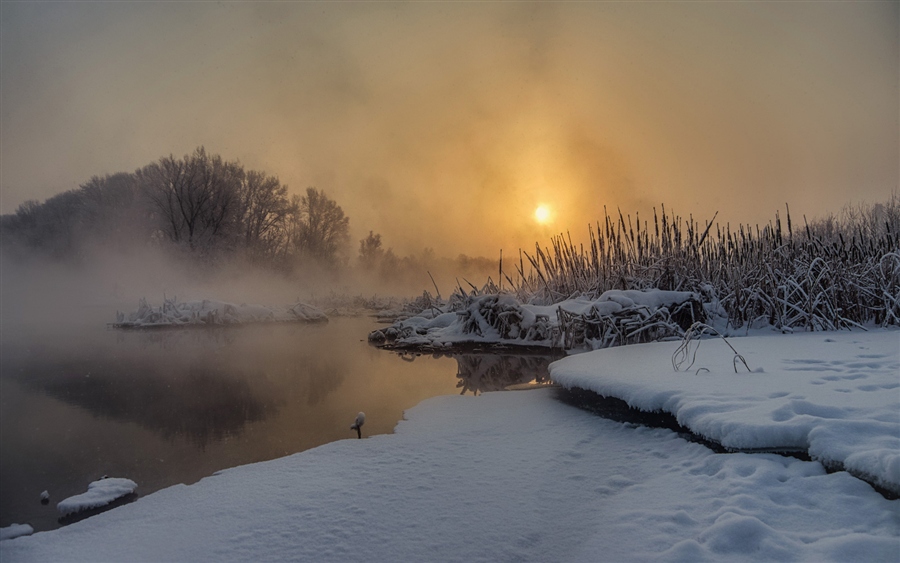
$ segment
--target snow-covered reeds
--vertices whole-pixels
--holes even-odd
[[[448,303],[395,322],[390,327],[370,332],[369,341],[378,346],[400,349],[439,350],[475,344],[569,350],[579,348],[599,348],[679,337],[694,323],[706,320],[708,315],[699,295],[691,292],[616,290],[605,292],[595,299],[580,298],[567,300],[547,306],[524,303],[515,296],[499,292],[488,284],[480,291],[474,288],[471,294],[454,293]]]
[[[798,227],[787,208],[783,219],[777,212],[774,221],[762,226],[719,224],[712,220],[700,223],[690,216],[686,219],[661,208],[661,214],[654,209],[652,222],[618,212],[589,227],[589,245],[575,244],[568,234],[555,236],[545,248],[536,243],[534,253],[522,251],[513,277],[503,274],[515,294],[535,303],[552,304],[576,295],[594,298],[611,289],[655,289],[696,292],[725,318],[731,329],[769,324],[782,329],[831,330],[866,325],[900,325],[900,195],[895,194],[885,203],[845,209],[841,216],[806,222]]]

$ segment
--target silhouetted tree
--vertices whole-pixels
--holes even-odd
[[[118,173],[112,175],[94,176],[81,186],[83,222],[87,226],[85,235],[103,243],[122,247],[131,244],[145,242],[151,236],[152,226],[148,219],[148,212],[138,195],[136,174]]]
[[[257,171],[248,171],[242,175],[239,191],[238,206],[238,213],[241,241],[251,259],[273,258],[284,243],[286,223],[293,209],[290,201],[287,196],[287,187],[282,185],[277,178]]]
[[[297,208],[291,218],[290,236],[293,247],[301,257],[310,257],[322,263],[334,264],[345,249],[349,241],[349,219],[338,204],[323,193],[310,186],[303,197],[294,196],[293,201]]]
[[[367,237],[360,240],[359,255],[358,259],[360,263],[365,269],[370,270],[374,269],[380,262],[385,253],[382,247],[381,236],[370,231]]]
[[[24,202],[17,211],[19,230],[19,240],[32,248],[37,248],[57,257],[72,257],[77,248],[77,244],[83,223],[83,203],[81,194],[76,190],[69,190],[49,198],[42,204],[32,201]]]
[[[237,163],[224,162],[218,155],[211,156],[201,147],[179,160],[171,155],[136,171],[137,180],[142,192],[148,199],[158,215],[162,232],[173,242],[185,244],[192,249],[210,249],[226,241],[229,235],[233,234],[236,221],[239,188],[241,183],[242,169]]]
[[[4,247],[21,249],[27,255],[35,249],[60,257],[78,255],[87,239],[123,246],[159,241],[165,241],[205,256],[218,258],[238,252],[257,263],[277,266],[307,259],[333,266],[345,258],[349,239],[349,220],[339,205],[315,188],[307,189],[305,195],[289,198],[286,187],[277,178],[260,171],[247,171],[236,161],[229,162],[200,148],[180,158],[169,155],[134,172],[92,177],[77,189],[55,195],[44,202],[28,201],[19,206],[15,214],[3,215],[0,225]]]

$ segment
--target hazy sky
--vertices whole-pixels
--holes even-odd
[[[851,202],[884,200],[897,188],[900,174],[900,5],[896,2],[580,2],[574,3],[442,2],[403,3],[383,2],[4,2],[0,6],[0,212],[11,213],[26,199],[41,200],[102,174],[133,170],[171,153],[181,156],[198,146],[277,176],[296,193],[311,185],[326,190],[348,213],[355,242],[370,230],[382,233],[386,244],[403,253],[434,247],[439,254],[482,254],[494,257],[568,228],[576,236],[607,207],[644,212],[661,203],[681,214],[739,222],[767,221],[788,202],[794,214],[821,215]],[[540,226],[532,219],[535,207],[549,205],[553,222]]]

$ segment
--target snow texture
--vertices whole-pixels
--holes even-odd
[[[34,531],[31,525],[25,524],[19,524],[15,523],[0,529],[0,541],[5,540],[12,539],[33,534]]]
[[[117,312],[117,321],[112,325],[117,328],[155,328],[184,326],[229,325],[272,322],[316,322],[327,321],[327,317],[321,310],[300,302],[284,307],[272,307],[260,305],[236,304],[207,299],[195,301],[176,302],[176,299],[166,300],[160,308],[148,305],[145,299],[141,299],[137,310],[128,314]]]
[[[133,493],[137,486],[135,482],[125,478],[103,478],[89,484],[87,492],[67,498],[57,504],[57,508],[60,514],[64,516],[82,511],[105,506],[120,498]]]
[[[392,435],[344,440],[279,459],[222,471],[195,484],[170,487],[135,502],[60,529],[0,543],[0,558],[4,561],[558,561],[746,561],[771,560],[896,562],[900,553],[900,501],[887,500],[866,483],[845,472],[827,473],[822,464],[766,453],[717,454],[670,431],[613,422],[556,401],[553,388],[432,398],[409,410]],[[702,378],[713,387],[705,392],[711,417],[735,402],[752,409],[736,411],[739,434],[770,433],[771,419],[751,423],[751,415],[766,413],[760,406],[781,399],[782,405],[819,404],[817,389],[829,387],[852,404],[823,406],[813,418],[852,412],[854,418],[831,429],[832,436],[851,433],[840,445],[861,454],[854,441],[861,435],[874,439],[875,431],[856,428],[897,414],[885,411],[898,392],[878,374],[891,370],[896,381],[896,338],[899,332],[745,339],[738,342],[752,364],[767,367],[767,372],[732,376],[730,355],[722,359],[723,369],[701,375],[673,373],[668,355],[651,346],[623,347],[564,360],[554,366],[555,373],[591,375],[614,372],[610,386],[624,392],[628,380],[652,369],[669,367],[647,379],[683,383],[689,377]],[[669,404],[663,391],[635,386],[628,387],[642,404]],[[790,359],[821,359],[836,370],[807,373],[809,366]],[[713,342],[703,342],[700,361],[713,370]],[[793,375],[809,380],[804,388],[789,383]],[[862,415],[865,407],[882,414]]]
[[[689,371],[673,372],[671,359],[679,343],[664,342],[601,350],[569,357],[550,365],[552,380],[566,387],[576,387],[624,400],[632,407],[645,411],[664,411],[674,415],[679,423],[701,436],[735,450],[802,450],[829,466],[841,467],[900,494],[900,330],[878,330],[739,337],[728,340],[747,361],[753,372],[747,373],[740,363],[740,373],[735,373],[732,350],[718,338],[704,339],[697,350],[695,362]]]

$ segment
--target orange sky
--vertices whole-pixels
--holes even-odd
[[[418,252],[427,245],[443,255],[511,253],[566,228],[576,236],[607,207],[642,213],[661,203],[686,216],[748,222],[768,221],[787,202],[795,214],[821,215],[851,202],[884,200],[898,187],[900,152],[900,4],[895,2],[449,3],[249,3],[2,2],[0,12],[0,212],[9,213],[28,198],[41,200],[85,182],[91,175],[131,171],[171,152],[180,156],[203,144],[209,151],[279,176],[295,193],[313,185],[325,190],[349,214],[354,240],[374,229],[399,253]],[[553,220],[545,226],[533,221],[538,204],[550,207]]]

